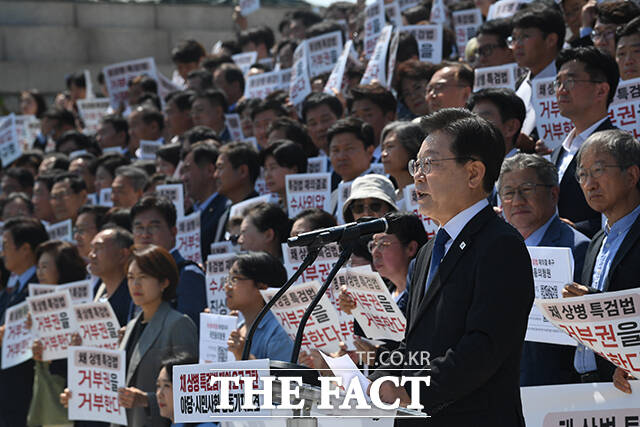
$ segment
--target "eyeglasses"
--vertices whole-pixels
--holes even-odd
[[[598,39],[613,40],[615,37],[616,31],[614,30],[602,31],[603,32],[593,30],[591,33],[591,39],[593,40]]]
[[[606,165],[600,162],[596,162],[591,168],[581,168],[577,169],[575,174],[576,180],[581,184],[585,184],[589,176],[595,179],[601,177],[604,173],[606,168],[622,168],[618,165]]]
[[[518,43],[522,43],[529,39],[533,37],[533,35],[527,34],[521,34],[523,35],[513,36],[513,35],[508,37],[507,40],[507,46],[512,49]]]
[[[537,187],[553,187],[552,185],[532,183],[524,183],[515,188],[509,187],[505,187],[500,193],[500,197],[503,202],[511,202],[514,198],[517,192],[523,199],[528,199],[535,195]]]
[[[158,224],[153,224],[146,227],[139,225],[133,227],[133,234],[138,236],[147,234],[150,235],[154,235],[159,232],[160,232],[161,228],[162,227]]]
[[[479,46],[475,53],[476,58],[477,57],[487,57],[491,55],[495,49],[505,47],[498,44],[489,44],[487,45]]]
[[[352,213],[356,214],[360,214],[364,212],[365,208],[374,213],[378,213],[382,210],[383,206],[383,201],[377,202],[371,202],[370,204],[360,203],[355,202],[351,204],[350,209]]]
[[[588,83],[602,83],[602,81],[591,80],[585,79],[570,79],[572,78],[562,81],[557,79],[553,81],[553,87],[556,92],[560,90],[560,87],[564,87],[564,89],[568,91],[572,91],[575,87],[577,83],[581,82]]]
[[[408,171],[412,177],[417,175],[421,170],[424,175],[431,173],[433,163],[442,162],[440,161],[461,160],[474,161],[477,159],[470,157],[460,157],[437,159],[433,159],[429,157],[421,159],[413,159],[409,161],[408,166]]]
[[[253,280],[246,277],[234,275],[229,275],[227,278],[227,284],[233,286],[234,286],[240,281],[242,281]]]
[[[389,247],[395,243],[387,240],[380,239],[380,240],[370,240],[367,246],[370,253],[374,253],[372,252],[377,248],[381,248],[379,249],[383,250]]]

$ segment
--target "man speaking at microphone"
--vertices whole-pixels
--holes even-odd
[[[408,164],[414,179],[421,214],[436,219],[441,226],[435,237],[419,251],[409,297],[405,338],[397,351],[403,354],[403,366],[386,365],[372,375],[371,380],[383,376],[431,376],[430,386],[420,385],[420,402],[431,419],[403,418],[396,421],[398,425],[455,426],[524,426],[519,385],[521,351],[534,294],[533,278],[530,257],[520,234],[495,214],[487,199],[498,177],[505,147],[501,134],[489,122],[464,109],[444,109],[424,118],[421,124],[429,135],[422,144],[417,159]],[[382,384],[380,395],[382,402],[393,403],[398,399],[403,407],[410,403],[410,385],[397,387],[388,381]],[[416,365],[426,351],[430,356],[430,364]]]

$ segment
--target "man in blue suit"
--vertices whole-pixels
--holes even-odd
[[[214,175],[219,154],[218,150],[213,144],[205,142],[199,142],[183,153],[183,162],[181,173],[187,195],[193,200],[194,211],[200,211],[201,235],[201,248],[202,262],[205,263],[210,251],[210,245],[214,240],[220,219],[227,206],[227,198],[219,193]]]
[[[572,252],[574,259],[574,281],[580,276],[589,240],[586,236],[560,220],[557,214],[557,206],[559,194],[558,171],[552,163],[537,155],[521,153],[505,160],[502,165],[498,186],[505,219],[521,233],[527,246],[568,247]],[[573,383],[577,381],[573,365],[574,347],[561,345],[525,341],[522,353],[520,382],[522,386],[531,386]]]

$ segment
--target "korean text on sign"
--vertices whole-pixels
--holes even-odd
[[[573,128],[571,120],[561,115],[559,109],[553,84],[555,77],[545,78],[535,79],[533,82],[532,104],[536,113],[536,126],[540,139],[551,149],[558,147]]]
[[[138,76],[146,75],[158,82],[156,66],[154,58],[150,57],[110,65],[104,68],[103,71],[112,109],[118,109],[121,104],[128,105],[128,82],[132,79]]]
[[[287,204],[289,218],[292,218],[304,210],[312,208],[318,208],[330,212],[331,182],[331,175],[328,173],[314,173],[312,174],[290,174],[285,177],[286,186]]]
[[[199,363],[211,363],[226,362],[235,360],[234,354],[228,350],[227,341],[232,331],[237,328],[238,316],[233,316],[208,313],[200,313],[200,330],[199,353]]]
[[[227,253],[216,255],[209,255],[207,259],[206,268],[207,298],[207,305],[213,314],[228,314],[229,312],[226,303],[226,297],[225,288],[227,281],[229,271],[235,259],[235,253]]]
[[[198,264],[202,264],[201,256],[201,239],[200,216],[200,212],[197,211],[189,215],[178,219],[177,224],[178,232],[176,236],[176,242],[177,248],[184,258],[192,261]]]
[[[1,368],[6,369],[19,364],[32,358],[31,343],[32,345],[32,335],[30,330],[26,327],[28,311],[28,304],[27,301],[6,309],[5,316],[5,323],[4,321],[5,330],[2,342],[2,363]]]
[[[620,82],[617,89],[612,103],[609,108],[609,117],[613,125],[623,130],[630,132],[636,138],[640,138],[640,126],[639,122],[640,114],[640,78],[636,78]]]
[[[32,321],[32,330],[36,338],[42,342],[43,348],[42,360],[46,361],[66,358],[68,349],[71,339],[71,335],[78,330],[78,326],[69,293],[67,290],[27,298]]]
[[[118,333],[120,326],[110,303],[106,302],[92,302],[75,305],[74,308],[79,327],[79,332],[83,346],[95,347],[115,350],[118,346]]]

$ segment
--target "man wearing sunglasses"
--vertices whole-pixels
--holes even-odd
[[[551,155],[551,160],[558,168],[560,183],[560,194],[558,209],[560,217],[571,221],[579,231],[591,238],[601,227],[601,214],[589,206],[575,178],[576,165],[575,155],[586,139],[593,133],[614,128],[608,117],[608,107],[612,100],[618,84],[619,74],[617,64],[613,58],[592,46],[565,50],[560,53],[556,61],[558,72],[555,83],[557,101],[560,114],[572,120],[575,128],[570,132],[561,145],[555,149]]]
[[[513,51],[508,47],[507,40],[511,34],[512,26],[509,19],[496,19],[485,22],[479,29],[476,38],[478,43],[478,47],[475,58],[475,65],[478,67],[487,67],[503,65],[514,62]]]
[[[519,385],[521,351],[534,293],[531,261],[524,243],[519,233],[497,216],[487,200],[499,173],[505,150],[501,134],[492,124],[467,110],[459,109],[445,109],[423,118],[422,125],[427,134],[416,159],[410,162],[409,169],[414,178],[420,212],[441,224],[435,238],[422,247],[418,253],[409,296],[406,333],[398,351],[407,357],[401,366],[389,365],[375,372],[372,377],[409,375],[414,376],[431,375],[430,386],[421,385],[419,399],[429,417],[427,424],[434,427],[471,426],[524,426]],[[381,384],[380,393],[381,400],[390,404],[399,398],[402,405],[410,403],[410,385],[397,387],[388,381]],[[429,352],[429,363],[425,365],[410,359],[421,352]],[[413,425],[410,420],[398,420],[398,425]]]

